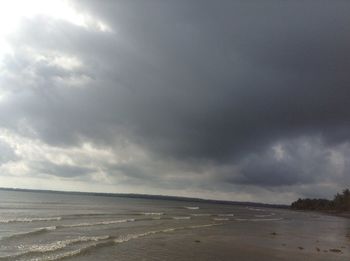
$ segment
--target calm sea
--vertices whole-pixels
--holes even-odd
[[[240,246],[281,251],[303,251],[303,253],[321,252],[346,260],[350,260],[349,246],[350,224],[348,219],[327,216],[311,213],[294,212],[289,210],[192,202],[112,197],[30,192],[5,191],[0,190],[0,260],[145,260],[213,260],[220,255],[221,260],[234,260],[235,254],[234,247]],[[327,250],[335,248],[342,253],[331,253]],[[220,245],[228,245],[224,251],[220,251]],[[198,245],[205,249],[199,251],[195,250]]]

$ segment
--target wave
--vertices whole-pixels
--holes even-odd
[[[219,214],[216,216],[223,217],[231,217],[235,215],[231,213],[229,214]]]
[[[262,221],[279,221],[284,219],[282,218],[262,218],[258,219],[252,219],[251,221],[257,222]]]
[[[128,234],[115,239],[103,242],[98,242],[94,244],[75,250],[60,254],[50,259],[44,259],[47,260],[54,261],[68,258],[80,255],[98,247],[100,247],[128,242],[128,241],[155,234],[160,233],[167,233],[172,232],[178,230],[185,229],[185,227],[179,227],[175,228],[168,228],[160,230],[148,231],[143,233],[135,234]],[[190,227],[193,228],[197,228],[195,227]]]
[[[106,225],[120,223],[133,222],[136,220],[134,219],[124,219],[120,220],[114,220],[106,221],[86,223],[71,224],[67,225],[61,225],[57,227],[59,228],[65,228],[82,227],[93,226],[102,225]]]
[[[237,218],[233,220],[238,221],[250,221],[254,222],[267,221],[279,221],[284,219],[282,218],[267,218],[251,219],[247,219]]]
[[[52,242],[54,243],[33,245],[28,248],[27,251],[15,255],[7,256],[0,257],[0,260],[18,260],[18,258],[26,258],[27,261],[30,256],[31,256],[39,254],[43,255],[48,253],[57,251],[65,249],[68,246],[81,243],[94,241],[97,242],[104,240],[104,241],[109,239],[112,238],[108,235],[104,236],[98,236],[92,237],[82,236],[77,238],[69,239],[58,241]],[[53,259],[49,257],[45,257],[45,260],[57,260],[57,258]],[[36,258],[35,260],[41,260]],[[53,256],[56,257],[58,256]]]
[[[255,215],[255,217],[262,218],[266,217],[270,217],[274,215],[268,214],[265,215]]]
[[[114,242],[110,240],[107,241],[94,243],[84,247],[80,248],[79,249],[66,252],[49,257],[45,257],[42,261],[56,261],[66,259],[83,254],[92,250],[93,249],[100,247],[102,247],[112,245],[114,244]],[[34,260],[37,261],[37,259]]]
[[[129,234],[115,238],[108,235],[104,236],[88,237],[82,237],[60,241],[54,242],[50,244],[40,245],[34,245],[26,252],[19,254],[10,256],[0,257],[0,260],[18,260],[18,258],[27,258],[24,260],[48,261],[52,261],[61,260],[73,257],[78,256],[85,253],[97,248],[127,242],[131,240],[140,238],[155,234],[162,233],[169,233],[177,230],[192,229],[202,228],[214,226],[221,225],[220,223],[212,223],[210,224],[196,225],[185,227],[179,227],[167,228],[159,230],[148,231],[143,233],[135,234]],[[54,254],[50,256],[48,255],[52,252],[63,250],[69,246],[75,244],[84,243],[86,242],[93,242],[93,243],[74,250],[68,251],[62,253]],[[41,258],[30,259],[28,258],[32,256],[39,254],[46,255]]]
[[[230,219],[228,218],[213,218],[214,221],[227,221]]]
[[[197,206],[185,206],[184,208],[191,210],[197,210],[200,208]]]
[[[93,244],[88,245],[78,249],[66,252],[49,257],[44,257],[46,258],[42,260],[49,261],[54,261],[61,260],[73,257],[78,256],[85,253],[97,248],[122,243],[135,239],[158,233],[165,233],[174,231],[180,229],[185,229],[183,227],[179,228],[171,228],[155,231],[150,231],[138,234],[129,234],[124,236],[120,236],[120,237],[116,239],[112,239],[111,237],[107,238],[105,238],[103,242],[99,241]]]
[[[165,214],[162,212],[143,212],[140,214],[148,216],[151,215],[160,216]]]
[[[62,225],[46,227],[35,229],[31,231],[19,233],[7,236],[4,237],[0,239],[2,241],[10,240],[16,238],[20,238],[29,236],[36,235],[56,230],[57,229],[64,228],[85,227],[89,226],[106,225],[120,223],[133,222],[136,220],[134,219],[126,219],[122,220],[118,220],[104,221],[92,223],[82,223],[76,224]]]
[[[169,228],[160,230],[148,231],[143,233],[137,234],[130,234],[123,236],[120,237],[114,240],[115,243],[121,243],[129,241],[133,239],[137,239],[138,238],[147,236],[160,233],[166,233],[176,231],[178,230],[191,229],[201,228],[214,226],[218,225],[222,225],[221,224],[213,223],[210,224],[198,225],[189,226],[185,227],[181,227]]]
[[[191,219],[191,217],[189,216],[180,216],[176,217],[173,217],[173,219],[178,220],[184,220]]]
[[[199,217],[204,216],[211,216],[211,214],[201,213],[197,213],[199,214],[191,214],[191,216]]]
[[[117,213],[75,213],[77,214],[72,214],[64,215],[64,217],[87,217],[104,216],[108,216],[121,215]]]
[[[187,228],[194,228],[192,229],[199,228],[203,228],[215,226],[222,225],[222,223],[210,223],[212,224],[197,225],[190,226]]]
[[[26,237],[28,236],[40,234],[55,230],[57,229],[57,226],[49,226],[51,227],[46,227],[40,228],[30,231],[15,234],[8,236],[4,236],[6,237],[1,238],[1,240],[8,240],[21,237]]]
[[[266,210],[258,208],[246,207],[250,210],[255,211],[266,211]]]
[[[42,221],[59,221],[63,218],[61,217],[24,217],[24,218],[6,219],[0,219],[0,223],[15,223],[26,222],[26,223]]]

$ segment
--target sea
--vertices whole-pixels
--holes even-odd
[[[159,199],[133,198],[46,192],[12,191],[0,190],[0,260],[172,260],[305,260],[308,256],[308,260],[350,260],[350,224],[349,219],[308,212],[299,212],[278,208],[223,204]]]

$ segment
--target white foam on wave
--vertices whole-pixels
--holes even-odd
[[[40,228],[25,232],[18,233],[1,238],[1,240],[7,240],[20,237],[24,237],[32,235],[40,234],[46,232],[52,231],[57,229],[57,227],[55,226],[49,226],[51,227],[46,227]]]
[[[203,228],[215,226],[222,225],[222,223],[210,223],[212,224],[197,225],[190,226],[187,228],[195,228],[193,229],[198,228]]]
[[[30,252],[42,253],[55,251],[66,247],[71,244],[87,242],[92,241],[99,241],[108,239],[110,238],[109,234],[104,236],[97,236],[91,237],[85,236],[81,236],[77,238],[68,239],[54,242],[52,243],[46,244],[32,245],[29,249]]]
[[[173,219],[178,220],[187,220],[192,218],[189,216],[176,216],[178,217],[173,217]]]
[[[104,225],[115,224],[120,223],[133,222],[136,220],[134,219],[124,219],[120,220],[116,220],[102,221],[98,222],[84,223],[73,224],[65,225],[61,225],[58,227],[71,227],[69,228],[78,227],[95,226],[100,225]]]
[[[197,206],[187,206],[183,207],[189,210],[197,210],[200,208]]]
[[[209,227],[218,225],[222,225],[221,224],[215,223],[210,223],[212,224],[196,225],[184,227],[169,228],[160,230],[148,231],[143,233],[137,234],[130,234],[123,236],[120,237],[114,240],[115,243],[123,243],[131,240],[134,239],[160,233],[167,233],[179,230],[189,229],[193,229]]]
[[[93,243],[91,243],[81,248],[74,250],[57,254],[49,255],[50,256],[45,256],[42,258],[38,258],[26,259],[26,261],[49,261],[64,260],[68,258],[74,257],[89,251],[90,250],[96,248],[100,246],[105,246],[111,244],[113,244],[113,241],[106,239],[101,239],[104,241],[98,240]]]
[[[13,223],[26,222],[26,223],[42,221],[58,221],[62,219],[62,217],[25,217],[23,218],[5,219],[0,219],[0,223]]]
[[[213,218],[214,221],[227,221],[230,219],[228,218]]]
[[[201,213],[197,213],[199,214],[191,214],[191,216],[199,217],[204,216],[211,216],[211,214]]]
[[[279,221],[284,219],[282,218],[262,218],[258,219],[252,219],[251,221],[257,222],[264,221]]]
[[[143,212],[140,214],[148,216],[160,216],[165,214],[162,212]]]
[[[115,240],[109,236],[89,237],[81,237],[74,239],[70,239],[63,241],[58,241],[51,244],[32,246],[32,252],[26,254],[41,253],[49,253],[54,251],[61,250],[70,245],[76,243],[88,242],[95,241],[93,243],[75,250],[68,251],[63,253],[55,254],[50,256],[46,255],[45,257],[41,258],[35,258],[31,259],[27,258],[26,260],[45,261],[49,261],[61,260],[77,256],[97,247],[104,246],[111,244],[118,244],[130,241],[131,240],[140,238],[160,233],[168,233],[173,232],[178,230],[203,228],[220,225],[222,225],[218,223],[212,223],[210,224],[196,225],[185,227],[179,227],[167,228],[159,230],[148,231],[143,233],[135,234],[129,234],[121,236]],[[21,256],[9,256],[10,260]],[[22,254],[21,257],[25,256],[25,254]]]
[[[266,211],[263,209],[250,207],[246,207],[250,210],[255,211]]]
[[[254,222],[269,221],[279,221],[284,219],[282,218],[261,218],[257,219],[253,218],[254,219],[247,219],[237,218],[233,220],[238,221],[250,221]]]
[[[56,260],[66,257],[70,256],[65,253],[62,255],[56,255],[52,257],[46,257],[43,259],[34,258],[36,259],[29,259],[29,255],[30,256],[34,254],[40,254],[42,255],[60,250],[64,250],[69,245],[81,243],[95,241],[93,242],[98,242],[103,240],[107,240],[111,238],[109,235],[104,236],[93,236],[95,237],[82,236],[75,238],[57,241],[51,243],[45,244],[40,244],[32,245],[24,252],[16,255],[6,256],[0,257],[0,260],[18,260],[18,258],[27,258],[24,260]],[[77,251],[79,250],[74,250]]]

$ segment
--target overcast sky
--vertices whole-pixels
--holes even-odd
[[[350,184],[350,1],[300,1],[258,0],[254,1],[144,0],[135,1],[125,0],[84,0],[62,1],[58,0],[6,1],[0,0],[0,186],[42,189],[162,194],[222,199],[282,203],[289,203],[300,197],[330,197]]]

